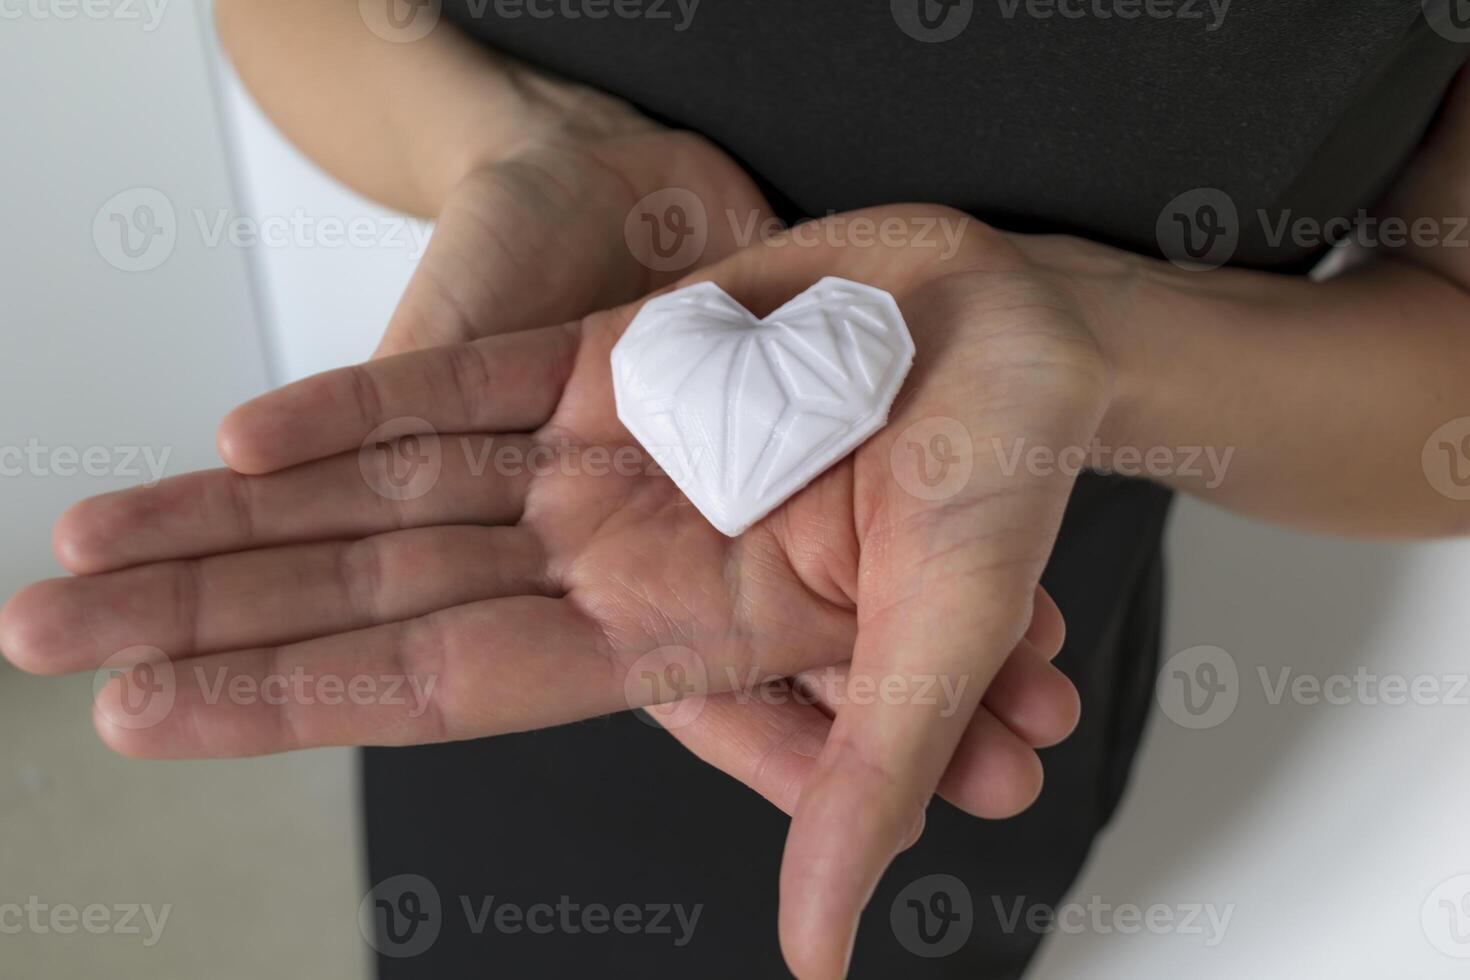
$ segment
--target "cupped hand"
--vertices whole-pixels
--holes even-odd
[[[126,725],[130,676],[119,677],[97,697],[98,730],[120,752],[152,756],[252,754],[317,745],[422,743],[545,726],[688,694],[731,692],[746,678],[790,678],[851,659],[850,678],[885,696],[843,699],[832,722],[809,704],[757,701],[809,761],[786,779],[799,795],[782,872],[781,935],[789,963],[801,978],[841,976],[859,912],[894,853],[917,833],[928,798],[956,770],[947,792],[977,812],[1008,811],[1029,801],[986,796],[1037,766],[1031,747],[1065,736],[1076,711],[1051,711],[1072,689],[1046,661],[1060,639],[1055,612],[1036,592],[1072,482],[1064,470],[1006,466],[1012,448],[1087,446],[1109,402],[1109,375],[1073,295],[1000,236],[971,221],[954,256],[905,244],[846,244],[819,231],[859,217],[910,224],[960,216],[919,207],[825,220],[805,244],[761,243],[703,272],[754,311],[765,312],[827,274],[888,288],[902,306],[920,353],[887,428],[739,539],[723,538],[656,469],[602,464],[639,451],[613,414],[608,354],[635,308],[383,359],[305,380],[241,407],[222,425],[219,448],[233,471],[196,474],[78,504],[59,524],[55,545],[65,566],[91,577],[44,584],[18,596],[0,619],[0,645],[23,666],[50,671],[91,668],[118,649],[148,642],[175,657],[171,711],[149,727]],[[415,704],[220,697],[236,681],[279,677],[410,678],[426,696]],[[918,492],[928,460],[905,442],[939,425],[950,435],[944,460],[968,474],[944,495]],[[708,698],[698,717],[751,707]],[[768,769],[751,780],[791,804]],[[1064,692],[1008,704],[1020,689]],[[786,708],[817,712],[798,724]]]
[[[388,326],[377,357],[574,320],[635,299],[676,280],[680,274],[730,256],[746,237],[771,228],[772,210],[745,173],[717,147],[697,135],[657,126],[617,99],[587,91],[534,130],[538,134],[504,158],[472,169],[446,199],[429,247]],[[941,787],[957,805],[976,815],[1001,818],[1021,810],[1039,793],[1043,771],[1037,756],[1000,732],[1006,727],[1030,747],[1052,745],[1075,726],[1078,710],[1075,690],[1063,676],[1045,666],[1059,651],[1065,629],[1055,605],[1038,589],[1039,606],[1028,634],[989,692]],[[844,664],[813,676],[762,688],[763,697],[712,696],[705,711],[650,712],[695,753],[755,789],[790,813],[828,728],[832,712],[847,696]],[[688,243],[674,237],[676,233],[696,236]]]

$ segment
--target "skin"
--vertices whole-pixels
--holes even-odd
[[[779,929],[789,966],[803,980],[843,975],[858,914],[893,854],[913,837],[936,788],[974,813],[995,817],[1026,805],[1040,781],[1032,747],[1062,737],[1076,720],[1075,693],[1046,663],[1060,642],[1060,619],[1037,587],[1072,481],[1064,471],[1006,470],[991,445],[1235,447],[1229,478],[1215,486],[1183,473],[1159,479],[1249,515],[1335,533],[1423,536],[1464,533],[1467,508],[1426,481],[1419,450],[1441,422],[1470,413],[1468,259],[1454,248],[1415,245],[1385,252],[1328,283],[1233,270],[1195,273],[1072,238],[1003,236],[972,220],[954,257],[909,245],[756,245],[737,251],[715,221],[701,278],[711,278],[759,314],[830,274],[889,288],[900,302],[921,354],[887,429],[738,541],[718,536],[662,477],[475,477],[453,469],[462,436],[548,446],[559,454],[629,444],[611,410],[606,354],[644,294],[674,279],[639,265],[622,240],[623,219],[643,195],[668,186],[692,189],[711,215],[761,213],[765,204],[733,163],[698,137],[659,130],[615,101],[494,58],[444,27],[414,45],[386,45],[363,29],[350,4],[244,0],[220,6],[222,32],[248,84],[290,136],[348,183],[399,206],[439,217],[437,235],[372,364],[310,379],[238,409],[220,429],[220,451],[230,468],[79,504],[56,529],[57,556],[82,578],[33,586],[0,611],[0,649],[32,671],[84,669],[143,636],[166,636],[169,655],[256,677],[302,664],[319,673],[401,673],[438,679],[431,711],[409,719],[400,708],[204,704],[185,670],[174,712],[150,730],[116,725],[121,678],[98,697],[97,728],[117,750],[138,755],[230,755],[324,744],[404,744],[538,727],[626,707],[643,657],[673,645],[695,652],[711,683],[694,721],[670,725],[675,737],[794,813],[782,873]],[[850,660],[849,674],[869,681],[939,675],[968,681],[958,713],[912,703],[771,706],[721,695],[732,668],[790,677]],[[1438,128],[1381,207],[1407,219],[1465,214],[1470,99],[1458,85]],[[893,447],[915,421],[955,418],[969,435],[970,480],[946,501],[907,494]],[[358,468],[361,444],[385,420],[442,450],[445,472],[432,492],[412,502],[384,502]],[[864,215],[903,222],[963,215],[907,204]],[[337,570],[338,592],[310,590],[321,569]]]
[[[899,300],[920,352],[889,426],[738,540],[717,533],[662,474],[470,473],[455,442],[468,435],[575,459],[588,447],[635,447],[613,412],[609,356],[637,304],[573,322],[397,355],[308,379],[240,407],[220,427],[220,453],[231,467],[86,501],[65,514],[55,533],[58,557],[85,578],[46,583],[15,598],[3,616],[5,649],[31,669],[85,668],[140,636],[161,637],[178,668],[173,708],[157,725],[130,727],[123,702],[140,679],[119,676],[98,695],[95,720],[103,739],[122,754],[151,757],[244,755],[338,744],[408,744],[477,737],[574,721],[656,699],[636,679],[669,648],[690,652],[716,695],[746,675],[790,677],[852,659],[848,672],[881,687],[940,678],[961,694],[957,712],[913,698],[851,700],[831,719],[808,707],[815,759],[783,778],[776,799],[800,782],[782,876],[781,929],[797,974],[840,970],[847,950],[823,938],[847,933],[885,865],[917,833],[927,801],[940,788],[975,812],[1003,812],[1029,801],[1011,795],[1034,784],[1034,742],[1062,736],[1076,714],[1026,710],[1025,687],[1067,687],[1048,662],[1052,613],[1035,616],[1036,589],[1073,481],[1067,474],[1007,476],[991,454],[975,454],[971,478],[950,497],[927,501],[904,490],[900,470],[920,464],[898,444],[908,427],[932,418],[955,419],[978,439],[1028,437],[1061,446],[1087,438],[1107,408],[1109,375],[1072,305],[1000,235],[982,231],[947,261],[921,250],[767,245],[740,251],[707,273],[753,311],[767,311],[822,270],[886,287]],[[288,676],[298,669],[311,676],[405,676],[433,694],[427,711],[411,717],[399,706],[209,701],[211,678]],[[380,453],[368,452],[384,425],[441,455],[444,470],[432,492],[401,503],[376,494]],[[960,217],[916,205],[872,217]],[[80,611],[97,605],[116,611],[89,627]]]

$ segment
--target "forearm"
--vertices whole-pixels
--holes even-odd
[[[1470,505],[1441,494],[1427,474],[1422,456],[1427,439],[1444,422],[1470,413],[1470,295],[1428,269],[1386,260],[1326,282],[1232,270],[1197,275],[1161,263],[1139,262],[1111,323],[1101,328],[1103,346],[1118,370],[1118,391],[1099,437],[1104,445],[1145,451],[1164,446],[1159,480],[1244,513],[1309,529],[1340,533],[1421,536],[1470,531]],[[1193,446],[1210,452],[1193,458]]]
[[[442,19],[426,37],[407,43],[392,43],[374,34],[360,16],[358,0],[216,0],[216,17],[221,40],[251,94],[287,137],[327,171],[365,195],[416,215],[435,216],[448,191],[475,166],[500,159],[559,123],[576,105],[603,98],[584,88],[552,80],[484,49]]]

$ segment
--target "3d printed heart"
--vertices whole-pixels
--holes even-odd
[[[829,276],[766,317],[758,320],[714,283],[705,282],[669,293],[646,303],[611,353],[617,416],[711,524],[729,537],[742,533],[879,430],[913,361],[914,344],[893,297],[884,290]]]

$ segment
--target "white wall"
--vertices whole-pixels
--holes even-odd
[[[219,216],[239,218],[217,111],[205,17],[193,0],[148,0],[135,3],[6,3],[0,6],[0,454],[0,600],[32,579],[61,573],[49,552],[50,527],[70,502],[147,479],[138,456],[150,449],[167,475],[216,465],[213,427],[228,409],[270,386],[252,290],[250,252],[206,233]],[[0,664],[0,977],[251,980],[281,972],[323,980],[363,977],[369,951],[357,932],[357,905],[362,893],[352,753],[332,751],[223,762],[139,762],[114,756],[91,733],[92,677],[38,678]],[[66,910],[105,909],[105,931],[95,934],[66,921]],[[34,907],[16,933],[15,904]],[[153,909],[157,933],[135,910]]]

